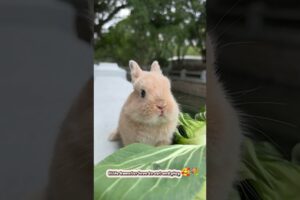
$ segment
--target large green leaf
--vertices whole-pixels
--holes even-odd
[[[160,147],[154,147],[143,144],[133,144],[119,150],[96,165],[94,169],[94,200],[178,200],[193,200],[197,196],[202,193],[201,190],[205,185],[206,165],[206,151],[205,146],[195,145],[175,145]],[[194,168],[195,167],[199,169],[199,175],[192,174],[189,176],[183,176],[180,178],[111,178],[106,177],[106,169],[123,169],[130,170],[145,169],[149,170],[162,169],[175,169],[180,170],[186,167]]]

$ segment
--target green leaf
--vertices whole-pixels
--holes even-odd
[[[143,200],[156,200],[160,199],[167,200],[194,200],[198,192],[205,186],[206,164],[206,151],[205,146],[195,145],[175,145],[159,147],[154,147],[143,144],[133,144],[119,150],[95,166],[94,171],[94,200]],[[106,177],[106,170],[111,169],[118,169],[135,170],[142,169],[146,170],[163,169],[174,169],[181,170],[186,167],[195,168],[199,169],[199,175],[191,174],[190,176],[178,178],[112,178]]]
[[[280,199],[299,199],[297,194],[299,193],[300,183],[300,166],[289,161],[285,159],[281,153],[274,147],[272,143],[263,141],[263,142],[254,141],[248,138],[245,138],[243,144],[243,160],[239,170],[239,174],[240,180],[249,180],[249,182],[257,192],[261,199],[268,200],[275,200],[279,199],[278,194],[280,195]]]
[[[175,133],[174,138],[174,142],[177,144],[188,144],[205,145],[206,143],[206,124],[205,117],[201,117],[200,119],[193,119],[189,114],[185,113],[180,113],[179,118],[179,125]],[[202,115],[206,111],[199,113]]]
[[[206,200],[206,180],[204,180],[202,184],[201,190],[197,193],[194,200]]]

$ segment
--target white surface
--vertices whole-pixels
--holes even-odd
[[[112,142],[108,140],[110,133],[117,128],[118,121],[120,112],[122,107],[128,96],[132,92],[132,87],[131,83],[126,80],[126,72],[115,64],[109,63],[102,63],[99,65],[95,65],[94,71],[95,69],[94,77],[95,75],[94,86],[94,164],[96,164],[115,151],[120,147],[118,142]]]
[[[120,68],[116,63],[101,63],[97,65],[94,65],[94,76],[97,77],[119,77],[123,79],[126,79],[126,72],[125,70]]]

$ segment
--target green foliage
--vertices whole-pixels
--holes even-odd
[[[197,47],[191,46],[187,49],[186,55],[191,55],[198,56],[200,51],[201,50]]]
[[[241,164],[239,168],[239,178],[241,182],[247,180],[248,188],[255,192],[258,197],[256,199],[270,200],[281,199],[299,199],[298,197],[300,185],[300,168],[299,164],[291,162],[284,157],[272,143],[263,141],[255,141],[249,138],[244,138],[243,145],[243,159]],[[241,198],[232,198],[238,191],[232,191],[232,195],[230,199],[236,200]],[[242,195],[247,195],[245,191],[241,191],[245,194]]]
[[[101,37],[96,40],[95,49],[95,60],[101,60],[116,61],[123,65],[127,65],[128,59],[135,59],[143,65],[147,65],[154,59],[158,60],[162,66],[166,66],[170,57],[175,56],[182,58],[189,51],[197,49],[199,54],[204,47],[203,42],[205,38],[205,7],[204,3],[198,0],[163,0],[159,1],[153,0],[142,1],[138,0],[128,0],[126,3],[131,11],[129,17],[123,20],[113,27],[106,33],[103,33]]]
[[[94,0],[94,10],[96,18],[95,20],[94,27],[94,31],[97,36],[97,37],[101,37],[102,33],[103,26],[112,20],[117,13],[122,9],[128,7],[127,0]]]
[[[189,114],[185,113],[180,113],[179,118],[179,125],[175,133],[174,138],[174,142],[177,144],[192,144],[205,145],[206,143],[206,124],[205,109],[202,109],[199,113],[195,115],[195,119],[192,118]]]

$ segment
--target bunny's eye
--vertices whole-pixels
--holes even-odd
[[[143,98],[147,95],[146,94],[145,90],[141,90],[141,94],[140,92],[142,98]]]

